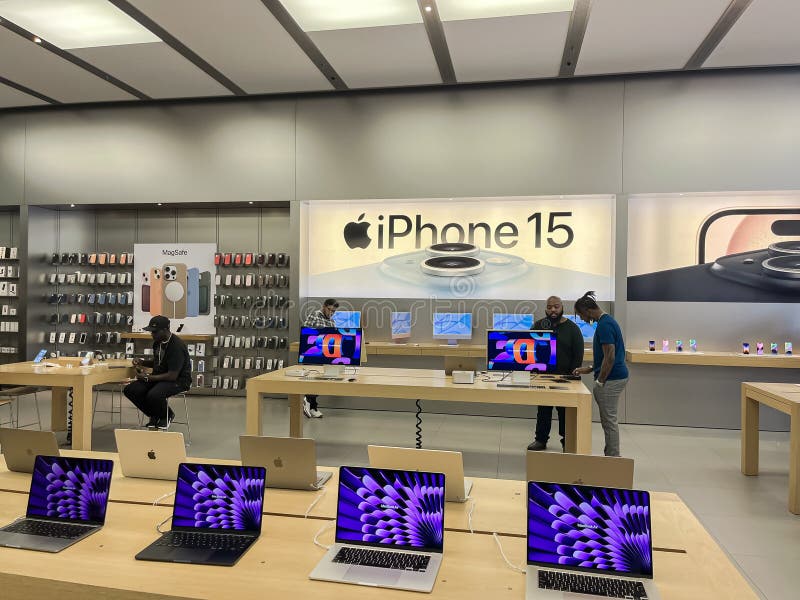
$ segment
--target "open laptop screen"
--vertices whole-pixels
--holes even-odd
[[[90,459],[39,455],[35,461],[26,516],[30,518],[43,518],[103,525],[109,496],[113,466],[113,462],[109,460]]]
[[[437,473],[343,466],[340,470],[336,531],[336,541],[342,543],[411,548],[431,552],[443,552],[445,490],[445,474]]]
[[[261,526],[266,470],[262,467],[246,467],[223,465],[212,465],[180,463],[178,473],[172,524],[172,529],[211,529],[260,532]]]
[[[652,548],[649,492],[644,491],[539,482],[528,482],[527,564],[566,569],[615,573],[628,576],[652,577]]]

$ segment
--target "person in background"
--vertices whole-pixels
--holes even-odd
[[[546,316],[533,324],[532,330],[552,330],[556,336],[556,374],[565,375],[571,374],[582,365],[584,353],[584,346],[583,337],[579,327],[572,321],[564,317],[564,310],[562,300],[556,296],[550,296],[546,302]],[[539,451],[545,450],[549,439],[552,421],[552,406],[539,406],[537,410],[537,418],[534,442],[528,446],[528,450]],[[565,407],[557,407],[559,433],[561,440],[562,452],[565,444]]]
[[[324,301],[321,308],[309,314],[302,326],[316,328],[332,328],[336,326],[333,320],[333,316],[340,305],[335,299],[329,298]],[[317,395],[306,395],[303,399],[303,413],[308,418],[322,418],[323,414],[319,411],[317,399]]]
[[[167,429],[174,418],[174,412],[168,406],[167,398],[188,390],[191,385],[191,362],[186,344],[176,335],[170,331],[170,320],[164,316],[154,316],[143,329],[150,332],[153,340],[153,359],[133,359],[132,363],[137,369],[137,378],[123,389],[123,393],[139,410],[149,417],[147,427],[152,428]],[[151,368],[152,372],[145,372],[139,367]]]
[[[588,367],[575,368],[574,375],[594,373],[593,397],[598,406],[605,437],[604,455],[609,456],[620,456],[620,447],[618,421],[618,406],[619,398],[627,383],[629,375],[625,360],[625,347],[622,331],[615,319],[603,311],[597,304],[595,293],[590,291],[575,302],[575,310],[579,317],[588,323],[597,322],[593,343],[593,365]]]

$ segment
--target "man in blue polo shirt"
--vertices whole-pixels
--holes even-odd
[[[599,409],[601,421],[605,436],[604,455],[609,456],[620,456],[620,450],[618,420],[618,406],[619,398],[627,383],[629,374],[625,361],[625,347],[621,329],[615,319],[603,311],[597,304],[595,293],[590,291],[575,302],[575,310],[579,317],[587,322],[597,322],[597,328],[594,335],[593,348],[593,366],[574,369],[576,375],[594,372],[594,386],[592,392]]]

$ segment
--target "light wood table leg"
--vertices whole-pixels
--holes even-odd
[[[73,388],[73,417],[72,450],[91,450],[92,438],[92,386],[80,380]]]
[[[574,407],[565,407],[565,452],[572,453],[576,453],[577,447],[577,443],[578,429],[577,425],[578,421],[578,410]]]
[[[52,388],[51,393],[51,431],[66,431],[67,427],[67,398],[68,388]]]
[[[796,514],[800,514],[800,405],[795,404],[792,409],[790,424],[790,455],[789,478],[789,493],[788,508],[791,513]]]
[[[289,405],[290,413],[289,417],[290,425],[290,437],[294,437],[296,438],[303,437],[303,417],[302,407],[303,395],[298,395],[289,395]]]
[[[585,398],[579,402],[576,413],[576,427],[577,435],[575,436],[576,442],[575,453],[590,455],[592,452],[592,402],[590,398]]]
[[[744,475],[757,475],[759,467],[759,403],[754,399],[747,397],[746,391],[742,388],[741,405],[741,470]]]
[[[263,434],[262,415],[261,393],[251,385],[247,385],[246,394],[246,434],[259,436]]]

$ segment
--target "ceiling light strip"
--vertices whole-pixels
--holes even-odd
[[[60,102],[43,94],[0,76],[0,83],[24,93],[37,98],[51,104],[61,104]]]
[[[559,72],[559,77],[574,77],[576,66],[579,58],[589,19],[591,4],[591,0],[575,0],[574,6],[571,15]]]
[[[7,19],[3,18],[0,22],[1,26],[69,62],[79,67],[122,90],[135,97],[142,100],[148,100],[151,98],[132,86],[124,82],[73,54],[39,37]]]
[[[244,96],[248,93],[189,48],[157,23],[126,0],[107,0],[112,4],[162,40],[166,44],[209,76],[237,96]]]
[[[451,56],[449,50],[443,28],[437,5],[435,0],[417,0],[428,37],[440,74],[443,83],[448,84],[453,84],[457,83]]]
[[[687,62],[683,69],[688,70],[700,69],[705,62],[752,2],[752,0],[732,0],[731,2],[707,35]]]
[[[299,25],[279,0],[262,0],[263,4],[286,31],[300,48],[325,77],[330,84],[337,90],[345,90],[349,89],[338,73],[322,53],[310,37]]]

